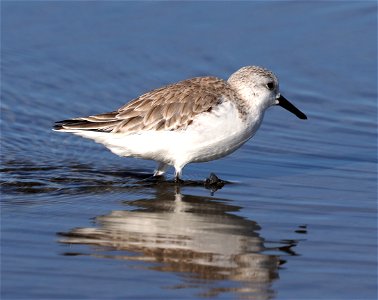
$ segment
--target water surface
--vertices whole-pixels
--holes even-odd
[[[2,2],[1,29],[1,299],[95,298],[100,299],[188,299],[211,298],[282,299],[377,299],[377,170],[376,100],[377,96],[377,37],[376,3],[372,1],[345,2],[209,2],[205,3],[193,2]],[[279,78],[282,93],[308,115],[308,121],[302,121],[279,107],[271,108],[266,114],[264,123],[255,137],[229,157],[209,163],[188,165],[184,170],[184,179],[197,183],[177,187],[171,182],[172,169],[167,182],[155,182],[148,179],[154,167],[152,162],[117,157],[93,142],[49,130],[54,121],[113,110],[144,92],[163,85],[194,76],[213,75],[225,78],[243,65],[261,65],[273,70]],[[198,183],[211,172],[230,182],[214,193]]]

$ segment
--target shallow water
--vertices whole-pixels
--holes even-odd
[[[215,3],[131,2],[2,2],[1,157],[1,299],[94,298],[98,299],[137,298],[188,299],[209,298],[284,299],[377,299],[377,138],[376,125],[377,73],[376,2],[219,2]],[[261,65],[273,70],[280,79],[282,93],[308,115],[309,120],[303,122],[279,107],[270,109],[258,134],[238,151],[226,158],[210,163],[188,165],[183,176],[190,182],[178,189],[172,182],[154,182],[148,179],[155,164],[146,161],[116,157],[101,146],[74,136],[52,132],[50,128],[54,121],[112,110],[144,92],[192,76],[213,75],[226,78],[239,67],[252,64]],[[198,183],[211,172],[230,182],[214,193]]]

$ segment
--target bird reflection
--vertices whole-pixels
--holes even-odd
[[[164,272],[173,272],[182,274],[182,284],[169,288],[199,288],[204,291],[201,295],[205,297],[215,296],[227,292],[235,293],[243,298],[254,299],[270,299],[275,294],[271,288],[272,281],[278,277],[278,272],[281,262],[279,256],[264,254],[267,249],[264,245],[264,240],[259,234],[260,227],[257,223],[231,213],[239,211],[240,207],[230,204],[228,200],[212,197],[207,197],[182,194],[175,186],[162,184],[156,187],[156,194],[154,198],[131,201],[127,201],[123,203],[135,209],[113,211],[107,215],[95,217],[96,228],[76,228],[66,233],[59,233],[62,237],[60,242],[70,244],[87,244],[96,246],[92,256],[150,262],[147,268]],[[231,286],[225,287],[223,280],[228,280],[232,282]],[[290,247],[294,245],[284,245],[290,251],[295,254]]]

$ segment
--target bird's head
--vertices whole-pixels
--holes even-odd
[[[301,119],[307,119],[306,115],[298,109],[280,94],[278,80],[274,73],[264,68],[256,66],[246,66],[233,73],[228,80],[228,83],[238,92],[239,96],[245,100],[254,109],[263,112],[272,105],[279,105],[291,112]]]

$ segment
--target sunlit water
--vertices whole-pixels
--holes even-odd
[[[377,177],[376,166],[377,146],[376,123],[377,75],[376,2],[242,2],[238,3],[112,2],[2,2],[1,85],[1,299],[46,299],[59,298],[82,299],[157,299],[237,298],[257,299],[376,299],[377,295]],[[54,121],[113,110],[142,93],[160,86],[193,76],[214,75],[225,78],[240,67],[249,64],[261,65],[274,70],[280,79],[282,93],[308,115],[308,121],[302,121],[279,107],[270,109],[258,134],[239,150],[227,158],[210,163],[190,165],[183,170],[188,184],[178,187],[171,182],[172,169],[165,183],[148,179],[154,167],[152,162],[116,157],[101,146],[74,136],[52,132],[50,128]],[[230,183],[214,193],[199,184],[211,171]]]

